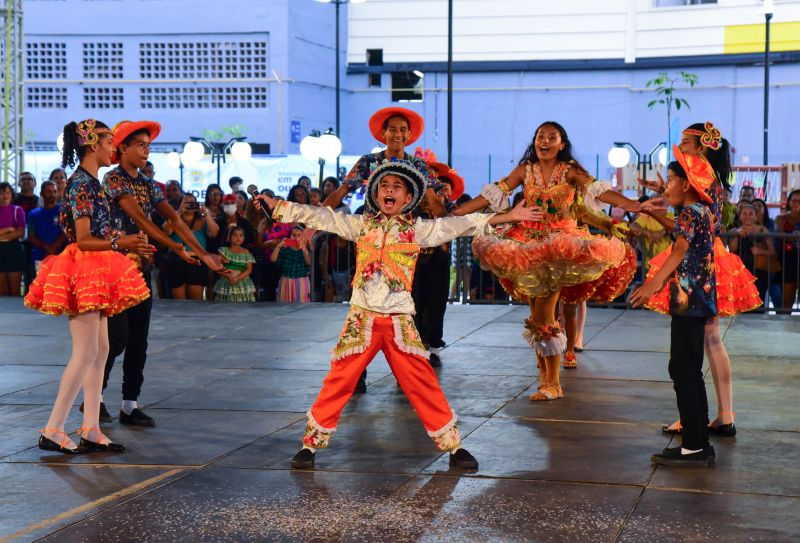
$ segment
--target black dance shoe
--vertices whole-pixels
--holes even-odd
[[[366,381],[363,377],[363,376],[359,378],[359,379],[354,391],[354,393],[358,394],[362,394],[367,392],[367,386]]]
[[[81,437],[79,444],[79,447],[85,448],[87,452],[107,452],[120,453],[125,451],[126,447],[119,443],[110,442],[106,444],[104,444],[93,442]]]
[[[449,464],[463,469],[478,469],[478,462],[466,449],[460,448],[455,453],[451,453],[449,459]]]
[[[442,366],[442,363],[440,358],[438,354],[432,352],[430,353],[429,362],[432,368],[438,368]]]
[[[111,423],[113,420],[104,403],[105,402],[100,402],[99,421],[101,423]],[[84,411],[84,405],[83,401],[80,405],[79,410],[82,414]]]
[[[715,451],[713,445],[700,451],[686,455],[681,452],[681,447],[677,447],[665,449],[660,454],[656,454],[651,457],[651,462],[661,465],[680,467],[710,467],[715,465]]]
[[[63,454],[74,455],[88,452],[88,450],[80,444],[79,446],[73,449],[67,448],[41,435],[38,441],[38,448],[45,451],[58,452]]]
[[[292,459],[291,464],[292,468],[297,469],[310,469],[314,468],[315,462],[315,453],[310,450],[306,448],[302,448]]]
[[[732,437],[736,436],[737,431],[734,423],[729,423],[731,424],[713,425],[709,426],[708,429],[709,434],[712,434],[723,437]]]
[[[142,409],[134,408],[130,415],[121,410],[119,416],[119,421],[121,424],[133,426],[154,427],[156,426],[154,419],[143,412]]]

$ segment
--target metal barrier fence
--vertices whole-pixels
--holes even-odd
[[[751,273],[756,276],[756,286],[765,305],[753,311],[762,312],[791,313],[792,308],[798,313],[797,291],[800,281],[800,233],[758,233],[742,236],[724,232],[721,237],[731,252],[738,255]],[[315,237],[313,243],[313,263],[311,272],[312,300],[323,302],[339,302],[349,300],[350,286],[355,268],[355,245],[330,234],[322,234]],[[450,301],[467,304],[518,304],[507,295],[494,275],[482,269],[472,255],[471,238],[460,238],[451,243],[451,280]],[[641,283],[643,278],[642,262],[654,256],[650,252],[652,245],[645,243],[642,238],[637,237],[632,242],[637,253],[637,272],[627,292],[609,304],[589,304],[596,307],[628,308],[627,299],[631,291]],[[771,245],[774,250],[774,255],[753,255],[752,248],[766,249]]]

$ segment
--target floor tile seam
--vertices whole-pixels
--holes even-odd
[[[0,399],[7,396],[20,393],[27,391],[32,390],[39,387],[48,385],[56,382],[60,382],[60,377],[59,379],[55,379],[43,382],[33,385],[29,387],[23,388],[4,394],[0,394]]]
[[[101,468],[126,469],[159,469],[163,470],[184,469],[195,470],[204,467],[204,464],[156,464],[132,463],[122,464],[102,462],[55,462],[27,460],[10,460],[1,463],[5,465],[57,467],[72,468],[90,468],[94,469]]]
[[[233,376],[229,375],[226,375],[224,376],[219,376],[209,381],[202,383],[196,385],[188,389],[166,397],[156,402],[146,404],[147,407],[155,407],[159,404],[170,400],[187,393],[193,391],[195,391],[229,378]]]
[[[754,492],[739,491],[733,490],[717,490],[699,489],[680,487],[663,486],[650,484],[647,489],[651,491],[660,491],[679,492],[696,494],[715,495],[728,495],[762,497],[766,497],[785,498],[800,501],[800,494],[781,494]]]
[[[563,423],[586,424],[602,425],[625,426],[646,426],[646,427],[658,425],[659,423],[654,421],[650,423],[646,422],[616,421],[602,421],[592,420],[570,419],[562,419],[541,417],[519,416],[512,416],[500,414],[491,418],[506,420],[521,420],[534,422],[553,423]]]
[[[613,543],[617,543],[634,513],[638,507],[649,485],[650,485],[658,467],[657,465],[651,465],[650,472],[647,479],[641,487],[641,490],[632,505],[630,510],[621,523],[612,541]],[[670,441],[673,439],[670,436]]]
[[[173,478],[169,478],[155,485],[145,488],[140,492],[135,492],[130,495],[122,496],[119,502],[111,501],[108,506],[97,510],[83,517],[78,518],[55,530],[34,540],[34,543],[45,540],[69,529],[76,525],[90,520],[108,511],[124,505],[145,495],[160,489],[165,486],[175,483],[184,478],[196,472],[200,468],[196,468],[178,474]]]
[[[481,330],[490,324],[496,323],[498,319],[502,318],[508,315],[515,310],[514,306],[509,306],[509,308],[506,312],[491,320],[484,323],[476,328],[461,336],[452,343],[447,346],[454,345],[468,337],[469,337]],[[512,322],[508,324],[513,324]]]

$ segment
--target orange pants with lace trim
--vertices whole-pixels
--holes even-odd
[[[401,351],[395,341],[395,328],[392,316],[378,316],[373,319],[371,339],[365,351],[332,362],[331,369],[325,378],[320,393],[308,413],[308,421],[303,438],[303,446],[317,449],[326,448],[335,429],[342,411],[353,393],[361,374],[371,362],[379,350],[383,352],[396,379],[436,446],[442,451],[453,451],[460,446],[461,440],[457,425],[457,417],[451,409],[429,362],[421,356]]]

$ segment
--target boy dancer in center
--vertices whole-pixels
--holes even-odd
[[[413,219],[410,214],[418,205],[427,187],[426,177],[407,161],[385,162],[373,171],[367,182],[365,196],[370,212],[364,215],[345,215],[328,208],[295,204],[262,196],[257,197],[274,210],[273,217],[280,222],[299,222],[315,229],[334,233],[357,244],[356,267],[349,312],[338,343],[334,349],[331,367],[316,401],[308,413],[308,422],[302,440],[303,447],[291,461],[294,468],[314,468],[316,450],[327,447],[345,405],[353,393],[359,377],[380,349],[383,352],[400,386],[439,450],[450,452],[450,464],[467,469],[476,469],[479,462],[461,444],[456,415],[451,409],[427,360],[428,354],[412,321],[415,310],[410,291],[416,262],[421,247],[434,247],[458,237],[484,233],[492,225],[525,220],[542,220],[541,210],[519,206],[504,214],[477,214],[431,220]]]
[[[658,272],[632,293],[630,300],[634,307],[651,304],[660,299],[668,299],[671,327],[669,374],[674,384],[682,431],[682,446],[666,449],[650,458],[652,462],[663,465],[700,467],[714,465],[715,452],[708,439],[708,405],[702,369],[704,354],[704,337],[706,320],[717,315],[714,257],[714,219],[708,206],[701,202],[712,202],[709,190],[715,177],[714,170],[704,157],[685,155],[674,145],[674,154],[678,161],[668,165],[668,181],[665,194],[670,204],[678,214],[673,232],[675,239],[671,253]]]

